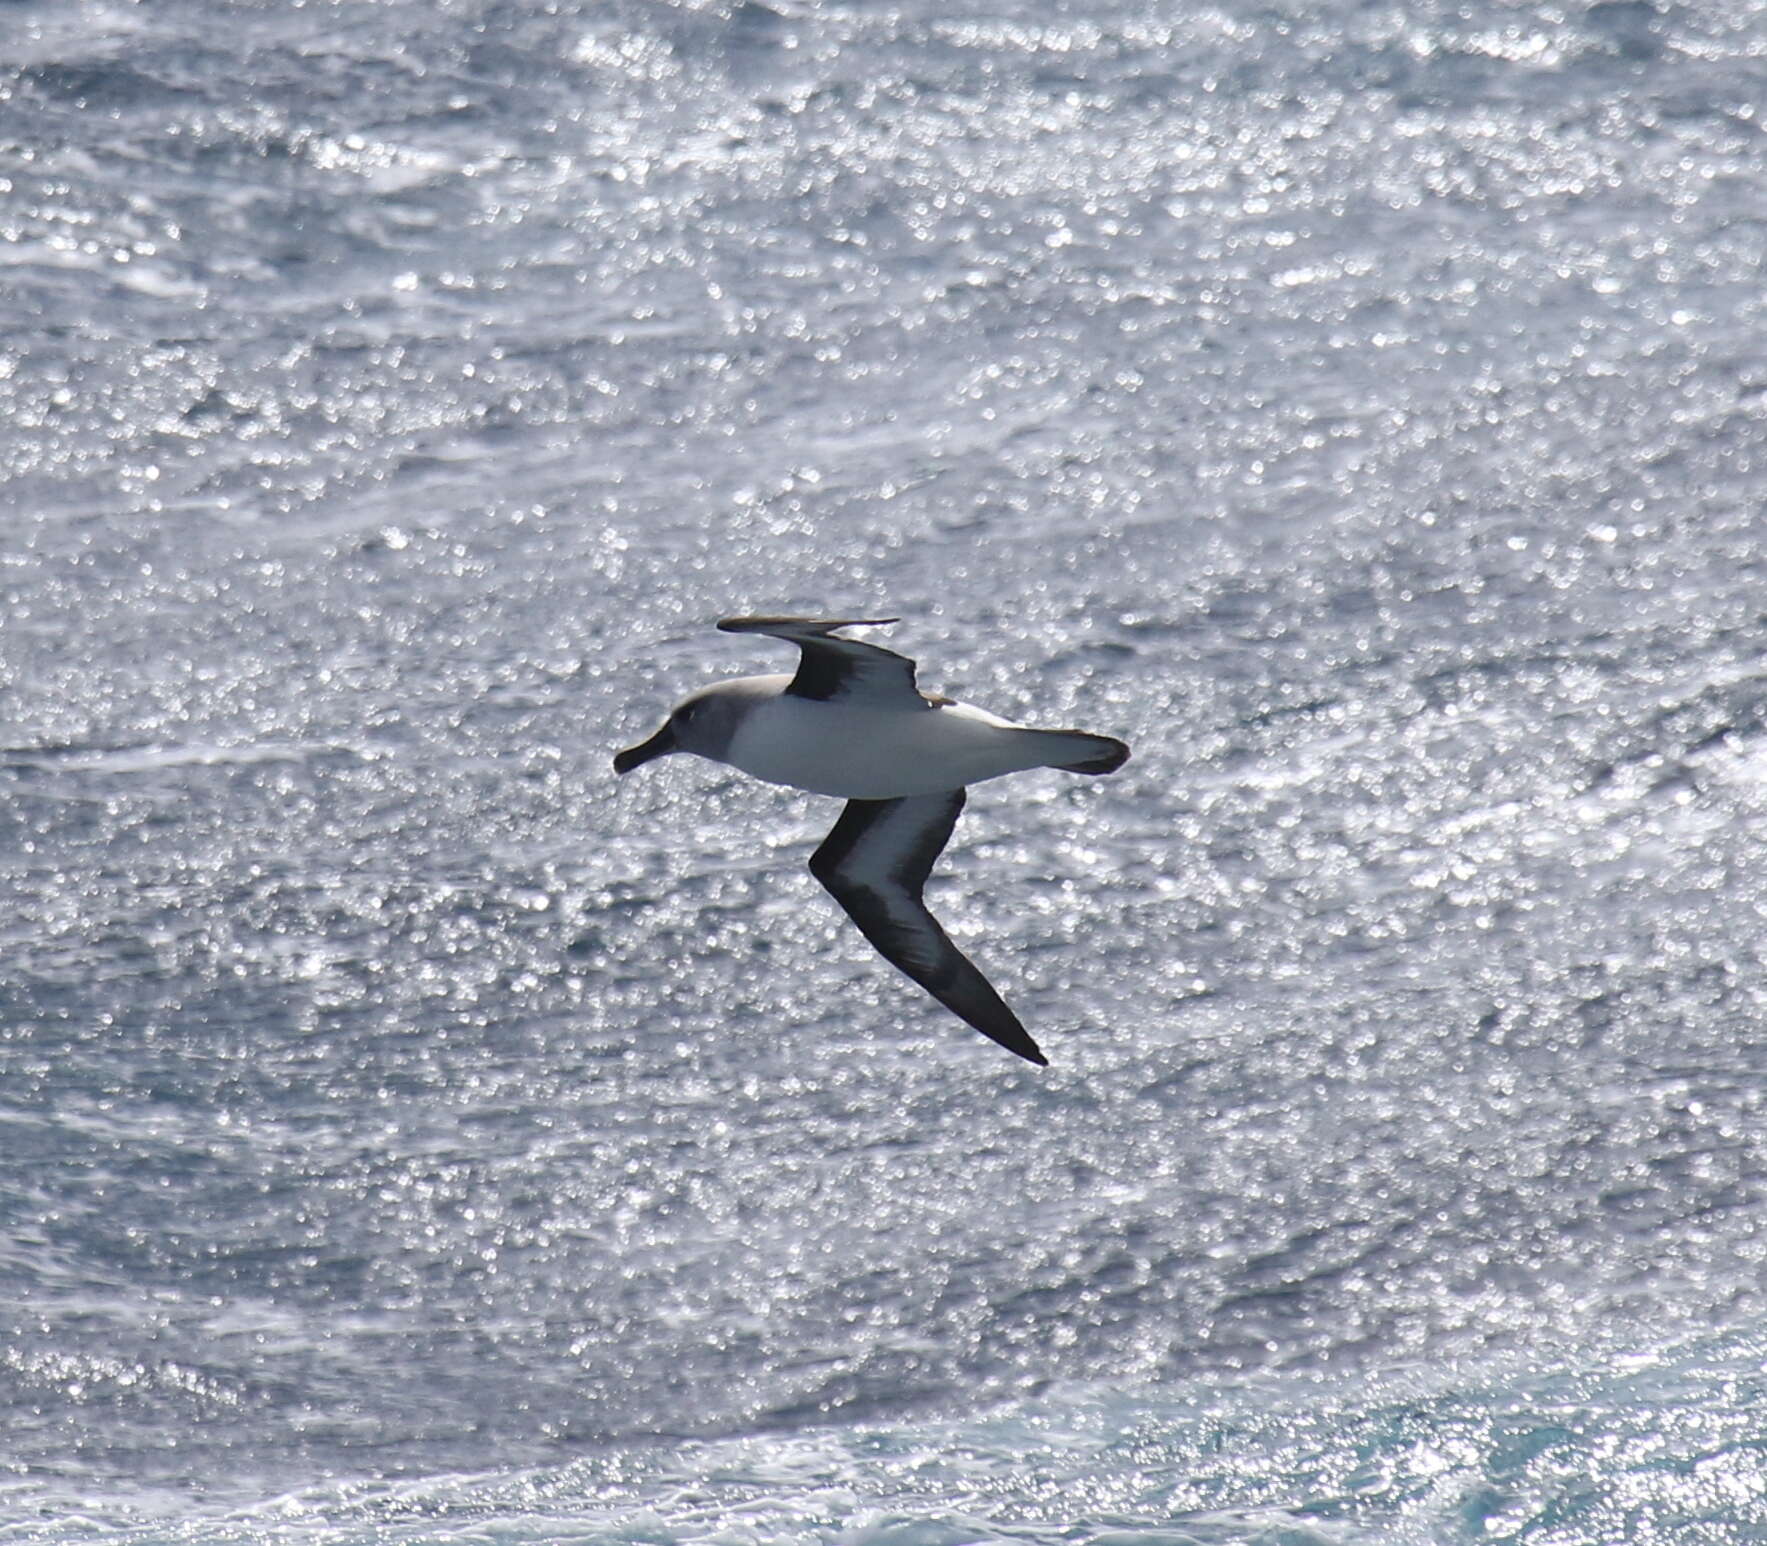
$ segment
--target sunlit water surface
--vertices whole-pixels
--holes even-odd
[[[0,453],[6,504],[0,559],[0,1539],[144,1542],[1048,1543],[1757,1542],[1767,1537],[1767,1046],[1767,526],[1767,9],[1754,0],[707,3],[11,0],[0,57]],[[616,783],[608,759],[694,685],[790,664],[784,647],[710,631],[729,611],[890,613],[926,684],[1021,718],[1125,736],[1137,756],[1108,781],[1036,773],[976,790],[934,901],[1055,1059],[1039,1073],[968,1033],[873,957],[803,870],[837,807],[678,758]]]

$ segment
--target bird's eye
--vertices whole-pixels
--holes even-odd
[[[676,721],[683,724],[690,722],[697,710],[697,705],[687,705],[677,710],[675,716]]]

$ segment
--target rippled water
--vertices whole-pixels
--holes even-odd
[[[10,0],[0,73],[0,530],[0,1530],[10,1539],[717,1542],[961,1546],[968,1542],[1759,1541],[1767,1525],[1763,1387],[1767,531],[1767,6],[1708,3],[925,4]],[[1033,774],[976,790],[934,900],[1055,1061],[1038,1073],[961,1028],[870,955],[802,868],[837,808],[678,758],[615,784],[608,758],[693,685],[788,664],[779,646],[711,632],[726,612],[889,612],[925,683],[1020,718],[1125,736],[1137,757],[1108,781]]]

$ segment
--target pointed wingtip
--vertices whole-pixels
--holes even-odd
[[[959,1009],[958,1013],[985,1036],[1022,1059],[1041,1067],[1049,1067],[1049,1060],[1035,1041],[1008,1010],[1009,1023],[991,1023],[983,1025]]]

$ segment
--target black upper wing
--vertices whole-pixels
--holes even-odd
[[[762,633],[791,641],[803,652],[800,667],[786,690],[789,695],[816,700],[862,697],[886,706],[929,708],[915,685],[915,662],[878,646],[835,636],[833,631],[842,627],[888,623],[897,619],[825,619],[782,617],[739,617],[722,619],[717,625],[723,632]]]
[[[965,791],[957,791],[883,801],[852,800],[809,863],[812,871],[868,939],[890,961],[978,1031],[1023,1058],[1046,1067],[1048,1059],[981,973],[954,945],[922,902],[922,890],[933,863],[947,842],[965,802]]]

